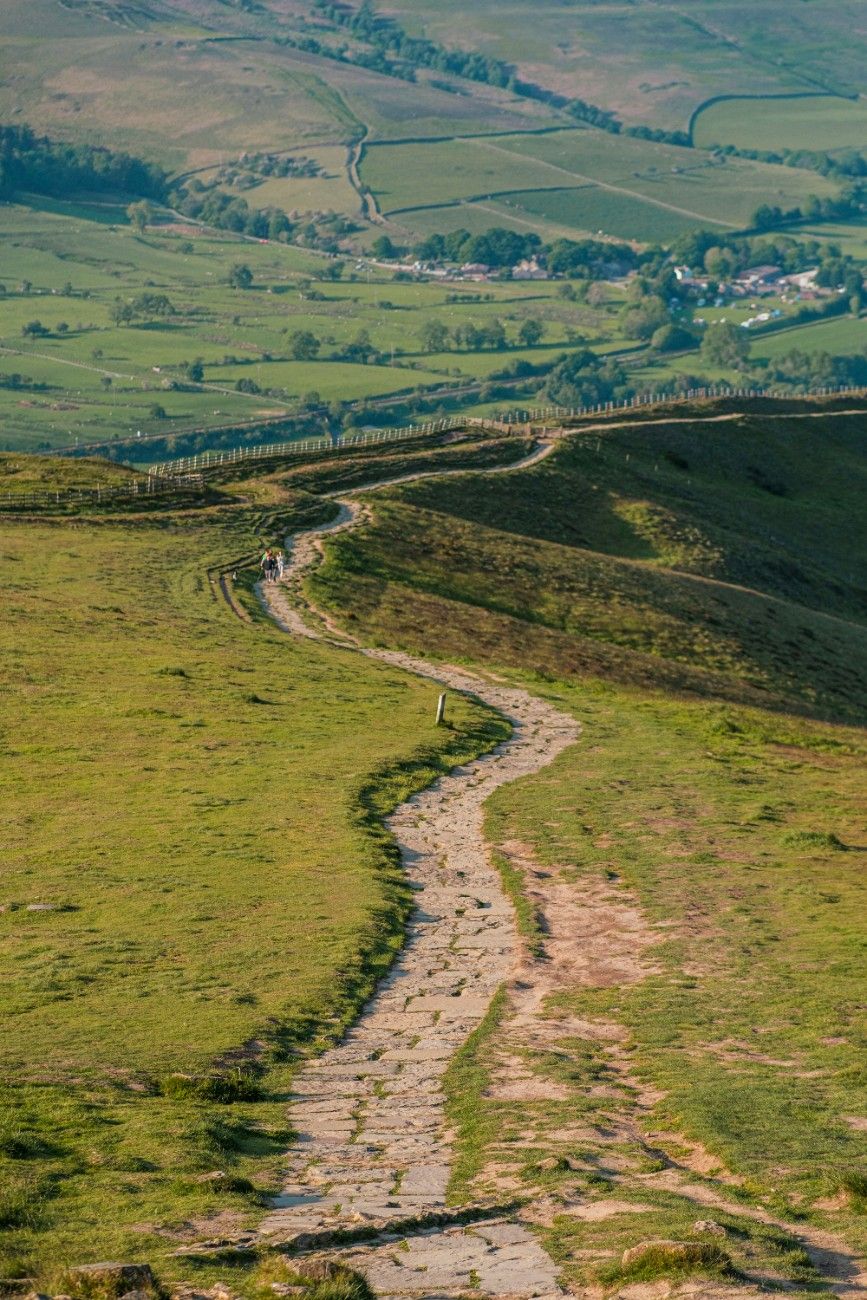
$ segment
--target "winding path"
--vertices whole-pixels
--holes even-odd
[[[259,1231],[259,1241],[309,1249],[332,1242],[334,1233],[371,1234],[370,1244],[346,1247],[346,1260],[365,1274],[379,1296],[455,1296],[474,1290],[502,1297],[559,1296],[555,1265],[509,1207],[481,1206],[449,1211],[445,1201],[451,1166],[452,1137],[446,1129],[442,1080],[452,1056],[484,1018],[494,995],[518,963],[518,942],[514,918],[483,836],[483,804],[495,788],[545,767],[580,734],[576,720],[522,690],[398,652],[355,647],[358,652],[479,698],[511,720],[513,736],[490,753],[446,776],[399,807],[386,823],[400,846],[406,875],[417,897],[404,951],[355,1026],[340,1044],[306,1065],[297,1076],[291,1118],[298,1135],[288,1154],[286,1186]],[[291,634],[333,639],[302,617],[297,601],[302,575],[317,561],[323,537],[358,524],[364,509],[353,497],[386,484],[378,482],[339,499],[340,511],[332,523],[290,539],[290,559],[283,585],[264,586],[262,598],[279,625]],[[537,462],[552,449],[546,444],[515,466],[477,471],[432,471],[437,476],[450,472],[509,473]]]

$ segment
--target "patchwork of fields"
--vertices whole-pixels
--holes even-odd
[[[835,184],[811,172],[735,158],[719,158],[695,150],[612,135],[597,129],[590,128],[531,135],[461,138],[445,141],[379,145],[366,150],[361,177],[373,192],[384,214],[402,227],[412,231],[417,217],[425,217],[425,231],[460,227],[462,204],[476,200],[496,202],[498,209],[533,220],[534,215],[573,233],[602,230],[623,239],[667,243],[686,230],[705,228],[735,229],[749,226],[756,208],[767,201],[788,209],[811,194],[832,195]]]

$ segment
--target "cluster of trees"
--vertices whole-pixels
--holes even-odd
[[[474,235],[462,228],[445,234],[433,234],[414,246],[413,253],[422,262],[478,263],[497,269],[508,269],[529,258],[536,257],[552,274],[578,278],[591,278],[605,268],[616,265],[627,271],[657,255],[661,261],[664,255],[661,249],[655,254],[638,254],[630,245],[588,238],[579,240],[561,238],[546,246],[535,232],[523,233],[500,227],[493,227]],[[373,247],[374,255],[385,258],[399,256],[399,251],[387,236],[381,236]]]
[[[509,344],[505,327],[500,320],[496,319],[484,324],[466,323],[449,330],[440,320],[425,321],[420,333],[421,346],[427,353],[439,353],[445,351],[463,349],[467,351],[492,350],[504,350]],[[529,318],[520,325],[516,341],[521,345],[528,347],[536,346],[544,335],[544,326],[537,319]]]
[[[743,157],[764,162],[815,171],[825,176],[842,181],[854,178],[867,177],[867,158],[857,149],[845,149],[837,153],[830,153],[804,149],[773,151],[740,148],[732,145],[715,146],[714,152],[722,155]]]
[[[556,241],[545,250],[546,265],[551,272],[575,278],[588,278],[597,273],[604,266],[616,263],[628,269],[636,267],[642,259],[630,245],[596,240],[591,238],[579,240],[565,238]]]
[[[826,351],[808,353],[793,347],[789,352],[765,363],[763,382],[789,384],[808,389],[825,386],[842,385],[860,386],[867,385],[867,348],[860,353],[848,356],[834,356]]]
[[[49,386],[44,382],[36,380],[29,376],[16,372],[0,372],[0,388],[15,391],[46,391]]]
[[[116,298],[110,309],[110,317],[116,325],[130,324],[137,319],[163,319],[177,314],[174,306],[165,294],[145,292],[138,295],[133,300],[125,300],[120,297]]]
[[[294,227],[285,212],[275,207],[252,209],[243,197],[230,195],[216,188],[208,188],[197,178],[193,178],[186,186],[173,192],[169,200],[172,206],[184,215],[219,229],[223,229],[264,239],[288,239]]]
[[[28,191],[50,196],[62,196],[72,192],[83,192],[136,195],[161,200],[166,195],[167,177],[161,168],[128,154],[90,145],[62,143],[34,133],[30,127],[23,126],[0,126],[0,200],[11,200],[17,192]]]
[[[567,407],[587,406],[612,400],[620,400],[632,392],[624,369],[613,359],[601,359],[589,349],[579,349],[558,359],[549,373],[542,392],[545,399],[555,405]]]
[[[784,211],[778,205],[764,204],[757,208],[752,218],[752,225],[757,230],[770,230],[801,222],[816,222],[849,219],[864,211],[867,200],[867,192],[861,184],[849,184],[835,197],[810,196],[802,205]]]
[[[265,153],[264,154],[242,155],[236,163],[223,165],[217,173],[220,182],[226,184],[236,183],[238,179],[248,179],[254,181],[264,178],[315,177],[321,174],[322,167],[313,158]]]
[[[446,235],[433,234],[415,246],[414,251],[419,260],[434,262],[477,263],[496,268],[510,268],[525,259],[541,253],[543,247],[541,239],[536,233],[522,234],[505,228],[493,227],[475,236],[465,229],[455,230]]]
[[[821,286],[836,288],[842,286],[853,294],[863,279],[863,270],[850,255],[844,255],[839,246],[831,242],[796,240],[784,235],[743,237],[723,235],[719,232],[698,231],[679,237],[670,249],[670,262],[687,264],[695,271],[703,268],[709,275],[719,280],[726,280],[748,267],[767,264],[778,266],[788,275],[818,265],[817,283]]]

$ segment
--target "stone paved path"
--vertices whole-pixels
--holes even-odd
[[[527,1227],[508,1214],[438,1227],[430,1219],[445,1214],[451,1159],[450,1137],[445,1127],[442,1079],[451,1057],[485,1016],[493,995],[515,966],[518,955],[514,918],[482,834],[483,804],[496,787],[541,769],[578,737],[576,720],[524,691],[394,651],[362,649],[362,653],[476,696],[511,719],[512,739],[470,765],[459,768],[398,808],[387,824],[399,843],[407,876],[418,897],[404,951],[356,1025],[339,1045],[305,1066],[298,1075],[290,1119],[299,1136],[287,1156],[285,1188],[259,1232],[268,1243],[313,1247],[332,1230],[376,1229],[374,1244],[344,1248],[347,1261],[364,1273],[379,1295],[452,1296],[474,1291],[502,1297],[559,1296],[555,1266]],[[283,629],[300,636],[329,636],[303,617],[296,602],[302,574],[316,561],[322,536],[356,524],[364,512],[358,502],[346,498],[334,523],[291,539],[284,585],[267,585],[261,592],[267,606]],[[509,472],[538,460],[548,449],[540,449]]]

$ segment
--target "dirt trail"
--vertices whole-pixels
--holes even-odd
[[[576,720],[524,691],[398,652],[357,648],[359,652],[479,698],[509,718],[514,732],[507,742],[401,805],[386,823],[400,846],[406,875],[417,896],[404,951],[355,1026],[340,1044],[304,1067],[297,1077],[291,1120],[299,1136],[287,1155],[287,1184],[259,1231],[259,1241],[314,1247],[336,1231],[375,1230],[374,1243],[346,1248],[348,1261],[365,1274],[378,1295],[455,1296],[474,1290],[494,1296],[525,1297],[560,1294],[554,1264],[516,1214],[487,1204],[460,1216],[446,1208],[452,1144],[445,1126],[442,1081],[450,1059],[485,1016],[493,996],[517,965],[518,947],[514,917],[482,834],[483,804],[496,787],[541,769],[578,737]],[[304,617],[289,595],[317,559],[322,537],[356,525],[364,514],[359,502],[344,497],[335,521],[290,540],[290,560],[283,584],[263,587],[262,598],[280,626],[293,635],[333,638]],[[516,466],[476,472],[511,472],[537,462],[552,449],[545,444]],[[353,490],[352,497],[385,483]],[[390,482],[425,477],[415,473]]]

